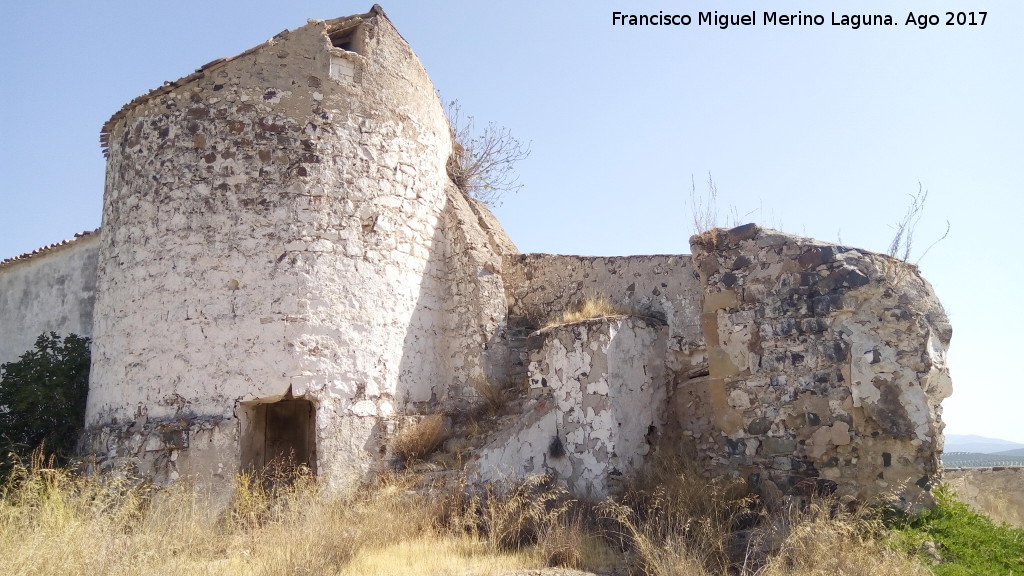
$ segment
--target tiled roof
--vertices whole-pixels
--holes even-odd
[[[76,242],[81,238],[96,234],[101,230],[98,228],[94,230],[76,233],[72,239],[67,239],[60,242],[44,246],[32,251],[0,261],[0,268],[10,264],[23,261],[39,255],[47,253],[52,250],[69,245]]]

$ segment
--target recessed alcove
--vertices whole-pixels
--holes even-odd
[[[304,465],[316,472],[315,421],[315,405],[307,399],[283,399],[275,402],[252,402],[243,404],[240,416],[241,438],[241,466],[244,471],[259,472],[272,464]]]
[[[347,22],[335,29],[329,29],[327,32],[333,46],[340,49],[351,52],[361,53],[361,39],[358,34],[361,24],[358,22]]]

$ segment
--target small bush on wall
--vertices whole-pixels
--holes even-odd
[[[499,206],[504,195],[518,191],[522,186],[515,171],[515,165],[530,155],[530,144],[524,144],[512,134],[509,129],[490,122],[480,133],[476,129],[474,116],[464,114],[458,101],[453,99],[445,107],[455,143],[452,156],[449,160],[448,172],[453,181],[462,191],[489,207]]]

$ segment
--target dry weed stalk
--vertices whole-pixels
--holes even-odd
[[[488,415],[493,417],[499,414],[509,399],[509,390],[495,382],[487,380],[472,382],[472,386],[479,397],[483,400]]]
[[[422,459],[439,448],[451,434],[443,414],[438,413],[418,418],[414,423],[408,424],[397,433],[390,443],[391,453],[402,462],[409,463]]]
[[[707,191],[703,197],[698,195],[694,179],[691,174],[690,206],[695,235],[700,235],[719,227],[718,200],[718,189],[709,171],[707,182]],[[762,205],[748,212],[741,216],[736,205],[730,205],[726,212],[723,225],[730,228],[734,228],[750,221],[749,218],[756,213],[764,211]],[[775,227],[780,228],[781,224]]]
[[[898,286],[912,274],[917,272],[919,263],[935,245],[948,237],[951,227],[950,222],[946,220],[946,228],[943,234],[933,242],[911,263],[911,258],[915,239],[916,229],[922,217],[929,191],[923,189],[920,181],[917,194],[910,195],[910,204],[902,219],[894,226],[895,232],[887,252],[890,259],[884,261],[882,266],[883,272],[892,283]]]
[[[740,515],[751,511],[754,501],[742,482],[726,479],[709,482],[694,469],[680,460],[666,458],[656,463],[620,501],[609,500],[602,504],[603,513],[613,524],[612,532],[626,551],[631,565],[638,571],[648,576],[700,576],[727,573],[731,564],[730,549],[734,524]]]
[[[701,234],[718,227],[717,200],[717,188],[709,172],[707,184],[708,190],[705,198],[701,198],[697,193],[695,182],[691,174],[691,188],[690,195],[691,211],[695,234]]]
[[[567,513],[573,502],[564,486],[555,483],[549,475],[534,475],[521,481],[489,484],[480,504],[482,511],[478,520],[492,547],[499,550],[518,550],[538,542],[539,538],[552,521]]]

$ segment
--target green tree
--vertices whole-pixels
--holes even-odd
[[[79,435],[83,428],[90,364],[89,338],[71,334],[62,339],[58,334],[52,332],[37,337],[34,349],[27,351],[16,361],[0,365],[0,460],[6,460],[8,454],[12,453],[25,460],[33,450],[42,446],[47,456],[52,456],[61,464],[66,463],[72,454]]]

